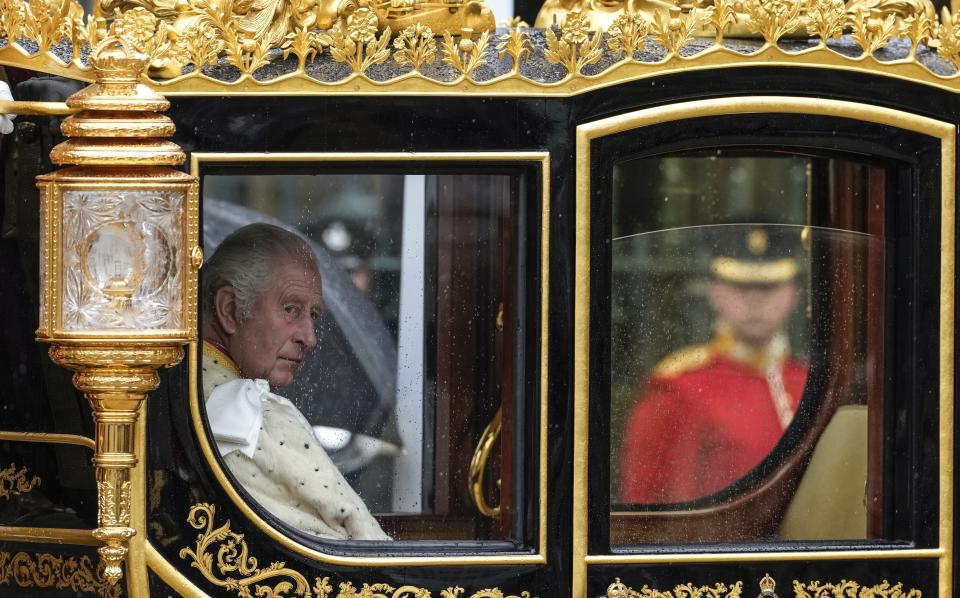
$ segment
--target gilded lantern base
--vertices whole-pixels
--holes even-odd
[[[105,544],[98,549],[105,566],[105,578],[113,585],[122,577],[122,566],[128,551],[127,544],[137,531],[131,527],[131,487],[130,472],[137,462],[135,451],[135,427],[140,407],[148,392],[156,389],[159,383],[158,368],[173,366],[183,358],[182,345],[147,346],[117,343],[108,345],[53,345],[49,352],[54,362],[75,372],[72,382],[90,401],[96,428],[96,449],[93,459],[96,471],[99,502],[98,525],[92,535]]]

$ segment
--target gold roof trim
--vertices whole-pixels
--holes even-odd
[[[519,23],[493,32],[468,29],[435,31],[418,21],[392,33],[386,19],[364,7],[337,19],[331,29],[298,27],[296,18],[282,23],[284,33],[251,37],[235,24],[241,16],[220,11],[212,17],[210,0],[189,0],[176,20],[163,20],[141,6],[107,17],[84,16],[75,0],[0,0],[0,38],[8,42],[0,51],[0,63],[85,80],[93,79],[86,57],[87,49],[108,35],[121,35],[151,59],[151,70],[143,82],[166,95],[223,95],[264,94],[284,95],[343,94],[451,95],[465,93],[513,96],[573,95],[612,84],[680,71],[745,66],[783,66],[816,67],[880,74],[960,92],[960,17],[945,8],[939,17],[920,2],[906,7],[891,0],[846,5],[840,0],[746,0],[736,19],[730,18],[734,0],[713,0],[711,6],[697,6],[687,12],[660,9],[641,13],[620,13],[605,30],[593,28],[586,14],[573,9],[552,29],[530,29]],[[753,39],[730,39],[731,31],[745,31]],[[171,72],[184,74],[164,79]]]

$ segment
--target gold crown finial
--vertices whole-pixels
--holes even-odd
[[[135,49],[126,38],[119,35],[112,35],[103,40],[92,49],[89,61],[94,68],[98,82],[102,84],[115,84],[128,85],[135,84],[139,81],[149,62],[149,57]]]
[[[761,592],[757,598],[778,598],[775,592],[776,584],[775,580],[768,573],[759,581]]]

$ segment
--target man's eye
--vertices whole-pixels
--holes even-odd
[[[284,307],[285,313],[292,316],[298,316],[300,312],[300,308],[295,305],[288,305]]]
[[[311,311],[311,318],[314,322],[315,321],[319,320],[320,316],[320,312],[315,311]]]

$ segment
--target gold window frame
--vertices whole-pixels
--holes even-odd
[[[939,560],[938,588],[941,598],[952,597],[953,543],[954,352],[956,128],[954,124],[897,110],[854,102],[826,99],[777,96],[758,96],[697,100],[650,108],[615,116],[580,125],[576,129],[575,253],[574,374],[573,567],[572,595],[586,596],[588,567],[595,564],[701,563],[934,558]],[[845,118],[894,127],[939,139],[941,167],[940,176],[941,193],[939,343],[939,538],[938,548],[925,549],[749,552],[614,554],[588,554],[589,531],[588,508],[590,340],[591,142],[596,139],[661,123],[703,117],[758,114],[759,113],[810,115]]]
[[[244,163],[274,164],[291,163],[363,163],[396,165],[405,163],[420,166],[426,163],[455,162],[490,162],[526,164],[539,164],[541,169],[540,224],[541,228],[540,259],[541,288],[540,325],[539,393],[538,482],[537,551],[532,554],[461,555],[456,556],[382,557],[341,556],[320,551],[297,542],[264,520],[239,493],[227,477],[205,432],[198,393],[197,342],[189,345],[189,404],[194,430],[207,464],[218,482],[234,504],[254,526],[283,547],[319,563],[368,567],[421,566],[507,565],[512,564],[541,565],[547,563],[547,461],[548,371],[549,272],[550,152],[525,151],[513,152],[435,152],[277,153],[237,153],[193,152],[190,157],[190,172],[199,178],[202,164]],[[147,558],[152,570],[170,572],[170,564],[147,542]]]

